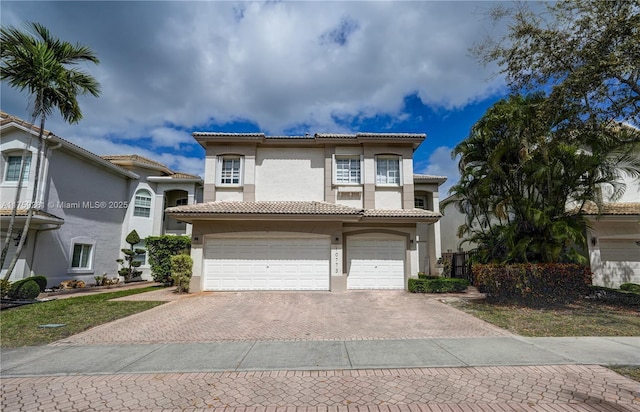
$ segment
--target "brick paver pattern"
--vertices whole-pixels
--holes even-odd
[[[247,292],[201,293],[177,300],[141,313],[91,329],[60,341],[56,345],[71,344],[79,345],[96,344],[237,341],[345,340],[399,339],[512,336],[509,332],[457,310],[433,297],[401,291],[351,291],[347,293],[313,292]]]
[[[106,376],[51,376],[35,378],[5,378],[0,380],[2,387],[1,407],[3,411],[209,411],[213,410],[283,412],[297,411],[314,412],[411,412],[446,411],[640,411],[640,384],[599,366],[550,366],[360,370],[320,371],[281,371],[157,374],[125,374]]]

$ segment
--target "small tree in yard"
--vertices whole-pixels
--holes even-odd
[[[188,292],[191,278],[192,274],[192,267],[193,263],[192,258],[188,255],[184,254],[180,254],[172,257],[171,258],[172,278],[177,288],[178,293]]]
[[[142,273],[142,271],[137,269],[141,266],[142,262],[133,260],[138,256],[145,254],[147,250],[141,249],[134,249],[135,245],[140,242],[140,238],[136,231],[132,230],[127,236],[125,240],[130,245],[130,249],[121,249],[125,256],[121,259],[116,260],[119,264],[123,266],[118,272],[120,276],[124,276],[125,282],[129,282],[134,278],[139,277]]]

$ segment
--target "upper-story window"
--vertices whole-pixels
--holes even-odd
[[[242,186],[242,172],[243,160],[242,156],[232,155],[233,156],[226,155],[218,157],[218,164],[217,183],[218,185],[237,186]]]
[[[335,156],[334,162],[335,166],[334,171],[334,184],[361,184],[362,180],[361,165],[361,156]]]
[[[414,200],[414,204],[415,208],[424,209],[428,208],[427,207],[427,205],[426,198],[421,196],[415,196]]]
[[[176,200],[176,202],[175,206],[181,206],[188,205],[188,198],[180,198]]]
[[[20,174],[22,162],[22,156],[7,156],[5,178],[4,180],[10,182],[17,182]],[[28,156],[24,159],[25,161],[25,169],[23,177],[23,181],[28,181],[29,177],[31,158],[32,157]]]
[[[401,185],[401,158],[398,156],[378,156],[376,159],[376,185],[382,185],[397,186]]]
[[[142,189],[137,191],[135,195],[134,208],[134,216],[141,217],[150,217],[151,205],[151,201],[152,199],[151,194],[148,190]]]

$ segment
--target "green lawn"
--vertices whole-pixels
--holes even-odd
[[[609,366],[608,368],[614,371],[619,374],[640,382],[640,367],[632,366]]]
[[[114,302],[108,300],[131,295],[155,290],[159,287],[146,287],[148,288],[135,289],[62,299],[28,305],[5,310],[0,313],[0,343],[2,347],[15,347],[47,344],[81,332],[93,327],[140,312],[167,302],[124,301]],[[51,329],[37,327],[46,324],[66,324],[66,326]]]
[[[452,305],[470,314],[514,333],[529,337],[580,336],[640,336],[640,310],[636,307],[628,307],[585,301],[564,305],[545,308],[533,308],[511,304],[488,303],[484,301],[473,301],[469,302],[453,302]]]

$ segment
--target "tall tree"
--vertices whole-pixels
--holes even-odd
[[[52,36],[46,27],[38,23],[29,23],[24,31],[11,26],[0,28],[0,79],[19,90],[28,92],[32,109],[32,125],[39,119],[39,129],[37,154],[35,168],[31,168],[34,174],[34,181],[32,197],[16,251],[4,278],[9,279],[24,244],[36,206],[43,146],[43,136],[46,118],[51,115],[54,109],[58,109],[64,120],[70,123],[77,123],[83,118],[76,96],[88,93],[97,97],[100,92],[100,85],[92,76],[76,67],[82,63],[89,62],[98,64],[99,60],[94,52],[86,46],[62,41]],[[26,148],[22,156],[22,163],[17,192],[7,233],[0,256],[0,268],[4,265],[7,256],[15,221],[22,183],[22,178],[26,165],[25,157],[27,153]]]
[[[514,93],[529,93],[542,90],[549,98],[546,103],[557,109],[570,107],[572,116],[559,126],[569,128],[605,129],[611,119],[640,126],[640,2],[636,0],[573,0],[571,1],[545,2],[543,12],[534,11],[528,3],[519,3],[511,7],[502,4],[493,9],[491,15],[497,21],[508,21],[508,30],[502,38],[488,38],[471,49],[474,54],[482,63],[497,62]],[[640,141],[640,136],[632,135],[628,138]]]
[[[585,202],[602,202],[598,191],[602,185],[613,185],[615,198],[624,192],[623,174],[640,177],[640,161],[632,146],[615,126],[606,138],[593,140],[592,144],[579,137],[580,133],[559,127],[566,119],[565,112],[549,112],[546,98],[541,94],[523,96],[515,95],[495,103],[472,128],[469,136],[454,148],[453,157],[460,156],[459,165],[461,180],[449,190],[454,195],[450,198],[460,212],[466,215],[466,223],[459,228],[459,235],[479,246],[481,260],[508,263],[539,262],[571,262],[586,263],[579,250],[586,245],[584,236],[585,222],[580,212]]]

